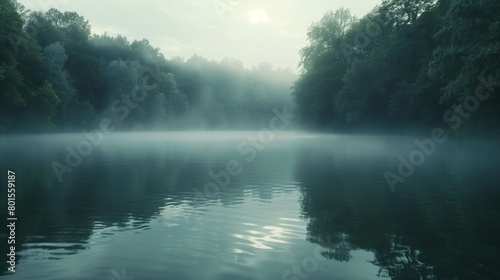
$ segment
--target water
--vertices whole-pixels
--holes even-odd
[[[415,149],[414,138],[398,137],[327,135],[286,132],[278,134],[266,144],[258,143],[257,148],[248,143],[250,137],[258,137],[258,132],[183,133],[118,133],[107,136],[100,145],[85,146],[82,134],[27,136],[5,136],[0,139],[1,173],[12,170],[16,173],[16,273],[10,273],[4,259],[1,266],[4,279],[101,279],[105,280],[194,279],[378,279],[385,276],[394,279],[500,279],[500,199],[499,145],[486,141],[463,141],[451,139],[436,148],[404,183],[398,183],[392,193],[384,177],[386,171],[397,173],[400,155],[407,157]],[[80,142],[81,151],[88,155],[72,162],[71,172],[61,174],[61,183],[51,165],[55,162],[66,165],[67,146],[75,150]],[[2,219],[6,217],[6,191],[1,193]],[[9,251],[3,238],[0,246],[3,257]],[[223,187],[216,187],[211,171],[216,176]]]

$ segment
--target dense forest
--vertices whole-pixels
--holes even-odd
[[[112,118],[118,129],[160,130],[167,129],[227,129],[260,127],[269,118],[273,108],[295,105],[302,127],[317,130],[352,132],[364,131],[406,132],[443,126],[459,134],[491,135],[500,133],[499,99],[496,89],[500,83],[500,2],[493,0],[476,1],[464,0],[385,0],[371,12],[357,20],[348,9],[327,12],[319,21],[312,24],[308,32],[308,44],[300,52],[300,72],[298,78],[291,70],[276,68],[265,62],[251,69],[245,69],[239,60],[227,58],[217,63],[196,55],[186,60],[182,58],[167,59],[146,40],[129,42],[124,36],[91,35],[90,23],[74,12],[61,12],[54,9],[44,12],[30,12],[14,0],[0,2],[1,23],[0,74],[0,132],[42,132],[79,130],[95,125],[106,116]]]
[[[471,1],[467,0],[385,0],[379,6],[361,19],[356,19],[346,8],[326,13],[320,21],[313,24],[308,31],[308,45],[301,50],[301,72],[293,92],[302,121],[309,127],[319,129],[353,131],[359,130],[396,131],[400,132],[439,126],[452,130],[458,134],[473,134],[491,135],[500,133],[500,100],[495,90],[500,84],[500,1],[494,0]]]
[[[182,58],[165,59],[158,48],[153,47],[147,39],[130,42],[124,36],[91,35],[91,26],[82,16],[72,12],[63,12],[53,9],[43,12],[34,12],[27,10],[15,0],[0,1],[0,62],[0,133],[78,131],[98,126],[101,119],[111,119],[116,129],[162,130],[167,129],[215,129],[260,127],[269,121],[273,109],[293,105],[290,89],[297,76],[288,69],[274,68],[270,63],[263,63],[251,69],[244,68],[242,63],[236,59],[226,58],[219,62],[211,61],[196,55],[186,60]]]

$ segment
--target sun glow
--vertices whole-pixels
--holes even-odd
[[[251,23],[256,24],[263,23],[267,23],[269,22],[269,18],[267,12],[263,10],[250,10],[248,13],[248,17]]]

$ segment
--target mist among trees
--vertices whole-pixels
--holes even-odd
[[[46,12],[30,12],[14,0],[1,2],[0,132],[45,132],[76,131],[93,126],[104,117],[112,117],[119,130],[241,129],[262,127],[270,118],[273,108],[295,106],[303,128],[317,130],[348,132],[364,131],[404,132],[443,125],[448,126],[459,134],[496,134],[500,132],[499,98],[495,91],[500,75],[500,5],[499,1],[438,0],[385,0],[370,13],[358,20],[345,8],[328,12],[308,29],[308,44],[300,51],[300,73],[298,77],[291,70],[276,68],[266,62],[247,70],[238,59],[226,58],[218,62],[195,55],[188,59],[176,58],[168,59],[146,39],[130,42],[124,36],[92,35],[90,23],[76,13],[52,9]],[[146,96],[138,105],[132,97],[139,94]]]
[[[0,74],[0,132],[45,132],[78,131],[96,126],[101,118],[112,118],[117,130],[237,129],[262,127],[267,124],[272,115],[272,109],[292,105],[291,88],[296,76],[291,70],[272,67],[269,63],[262,63],[251,69],[246,69],[240,61],[228,57],[217,63],[196,55],[188,59],[176,58],[168,60],[146,39],[130,42],[124,36],[91,35],[91,24],[75,12],[61,12],[55,9],[44,12],[30,12],[14,0],[0,2],[1,23]]]

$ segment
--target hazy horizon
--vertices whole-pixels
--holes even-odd
[[[296,73],[298,72],[299,52],[307,43],[307,30],[312,23],[317,21],[329,10],[336,10],[342,7],[350,9],[352,14],[360,18],[380,4],[381,0],[362,0],[354,3],[346,0],[328,1],[315,1],[313,5],[305,1],[293,0],[265,1],[206,0],[198,1],[145,1],[141,2],[112,0],[104,2],[67,0],[37,1],[19,0],[26,8],[35,11],[44,11],[53,8],[63,11],[73,11],[83,16],[92,25],[92,33],[100,35],[106,33],[111,36],[123,35],[130,41],[148,39],[154,47],[158,47],[166,58],[181,57],[187,59],[196,54],[211,60],[220,61],[225,57],[240,59],[246,68],[251,68],[263,62],[270,62],[274,67],[289,68]],[[234,6],[223,6],[231,2]],[[147,14],[146,18],[140,17]],[[218,12],[216,6],[220,8]]]

